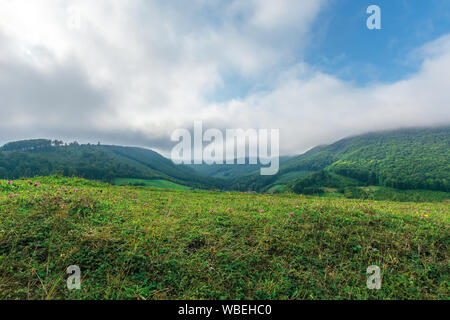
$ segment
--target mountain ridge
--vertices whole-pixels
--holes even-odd
[[[267,191],[272,187],[278,184],[283,177],[298,175],[297,179],[291,179],[287,182],[298,181],[311,174],[325,169],[349,178],[355,178],[365,185],[372,183],[376,185],[384,185],[400,189],[426,189],[448,191],[450,178],[449,174],[450,144],[450,126],[439,126],[441,127],[387,130],[348,137],[337,141],[329,145],[313,148],[301,155],[293,157],[280,166],[279,174],[271,177],[259,177],[255,175],[247,178],[247,182],[237,178],[233,183],[239,190],[252,189],[259,191]],[[284,182],[280,185],[293,185]]]
[[[259,165],[219,165],[211,166],[175,165],[172,161],[153,150],[135,147],[70,143],[66,144],[59,140],[38,139],[24,140],[7,143],[0,148],[0,178],[17,178],[41,175],[60,174],[66,176],[79,176],[91,179],[113,182],[116,178],[161,179],[195,188],[268,192],[290,191],[302,193],[308,193],[326,188],[344,189],[348,187],[373,185],[389,187],[397,189],[422,189],[442,191],[446,192],[450,191],[450,125],[437,127],[385,130],[350,136],[328,145],[319,145],[300,155],[280,158],[280,171],[274,176],[259,176]]]

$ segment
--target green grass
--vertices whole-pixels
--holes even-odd
[[[449,300],[449,203],[406,203],[311,197],[290,194],[268,195],[227,192],[189,191],[115,186],[74,178],[45,177],[32,180],[41,183],[36,187],[22,180],[12,182],[0,181],[0,299],[444,299]],[[81,290],[69,291],[66,287],[66,268],[71,265],[79,265],[82,278]],[[366,268],[374,264],[380,266],[382,273],[382,290],[368,290]]]
[[[185,186],[170,181],[164,180],[148,180],[144,179],[126,178],[117,178],[113,181],[115,185],[125,185],[146,186],[158,188],[164,188],[180,190],[188,190],[192,188]]]

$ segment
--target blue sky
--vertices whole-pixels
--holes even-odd
[[[444,0],[431,0],[427,1],[415,0],[379,0],[375,1],[357,0],[330,0],[324,5],[311,26],[307,47],[299,50],[298,55],[293,51],[292,56],[274,70],[269,70],[266,76],[272,76],[287,66],[301,62],[305,62],[316,69],[353,83],[358,86],[365,86],[372,83],[385,83],[394,82],[418,71],[421,65],[423,57],[414,54],[415,50],[427,43],[444,35],[450,31],[450,1]],[[240,75],[234,72],[227,72],[223,74],[224,84],[206,95],[210,101],[222,102],[234,98],[243,98],[251,93],[270,89],[270,84]],[[373,4],[377,5],[381,8],[382,22],[382,30],[369,30],[366,26],[366,21],[370,15],[366,13],[366,9]],[[211,23],[220,23],[221,19],[215,20],[217,16],[209,17]],[[207,16],[207,11],[203,12],[203,17]]]
[[[313,41],[307,51],[306,61],[326,72],[334,74],[343,79],[356,82],[361,85],[374,81],[386,82],[398,80],[413,72],[417,71],[421,64],[409,54],[415,49],[450,32],[450,1],[444,0],[374,0],[370,1],[362,0],[334,0],[320,13],[311,29]],[[381,10],[382,20],[382,30],[369,30],[366,26],[366,19],[370,16],[366,12],[367,7],[373,4],[378,5]]]

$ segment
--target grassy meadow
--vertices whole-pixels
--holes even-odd
[[[449,202],[395,202],[307,196],[285,193],[274,195],[117,186],[75,178],[54,176],[10,181],[0,180],[0,299],[444,299],[449,300],[449,243]],[[366,268],[371,265],[381,266],[382,284],[380,291],[366,289]],[[77,264],[81,270],[81,290],[68,290],[66,286],[66,268]]]
[[[125,178],[117,178],[114,180],[114,184],[124,186],[122,185],[139,186],[145,186],[157,188],[171,189],[182,190],[189,190],[192,188],[185,186],[170,181],[159,179],[150,180],[150,179]]]

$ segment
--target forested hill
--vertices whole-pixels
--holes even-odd
[[[403,189],[424,189],[450,192],[450,126],[437,128],[407,129],[372,133],[346,138],[327,146],[319,146],[299,156],[286,158],[281,161],[279,173],[273,176],[261,176],[257,167],[235,165],[232,169],[225,166],[214,166],[210,168],[199,168],[213,177],[209,177],[186,166],[176,166],[170,160],[153,151],[141,148],[100,145],[80,145],[75,142],[67,145],[60,141],[53,141],[42,139],[19,141],[5,144],[0,150],[0,178],[13,179],[38,175],[60,174],[66,176],[80,176],[85,178],[113,182],[116,178],[161,179],[196,188],[211,188],[276,192],[286,190],[302,193],[309,193],[326,188],[342,189],[346,187],[381,186]]]
[[[365,186],[370,185],[386,186],[401,189],[424,189],[444,191],[450,191],[450,127],[407,129],[370,133],[344,139],[330,145],[315,148],[304,154],[293,158],[283,164],[277,176],[267,177],[262,177],[255,175],[251,178],[237,179],[234,183],[235,187],[242,190],[251,189],[262,191],[266,191],[277,186],[289,186],[293,191],[302,192],[305,188],[328,187],[338,188],[353,185]]]
[[[117,178],[162,179],[188,186],[200,188],[214,188],[223,186],[221,180],[204,176],[185,166],[177,166],[170,160],[151,150],[141,148],[103,145],[81,145],[76,142],[66,145],[62,141],[41,139],[35,139],[8,143],[0,148],[0,178],[9,179],[57,174],[68,176],[78,176],[90,179],[112,182]]]

